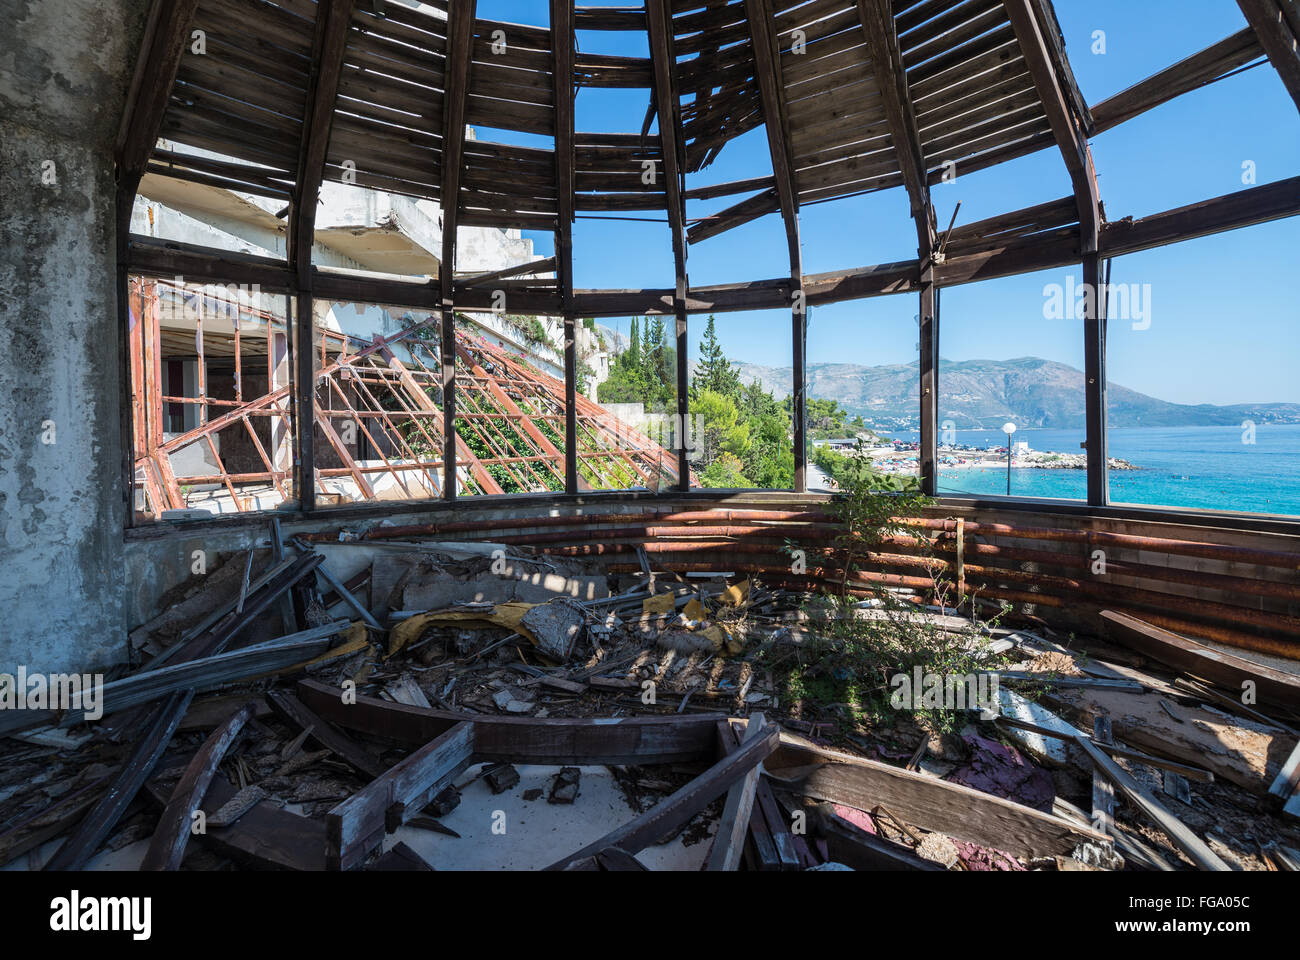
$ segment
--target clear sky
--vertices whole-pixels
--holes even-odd
[[[1150,289],[1150,327],[1136,331],[1128,320],[1110,323],[1109,378],[1117,383],[1175,402],[1300,401],[1300,306],[1294,280],[1300,273],[1300,219],[1292,218],[1123,258],[1114,261],[1111,281]],[[1242,163],[1253,161],[1259,185],[1300,174],[1300,117],[1275,72],[1267,63],[1157,108],[1095,138],[1092,147],[1107,218],[1138,217],[1244,189]],[[1055,0],[1068,53],[1083,94],[1091,105],[1247,26],[1232,0]],[[950,288],[941,295],[941,353],[951,360],[1037,356],[1082,366],[1082,334],[1076,321],[1043,319],[1044,287],[1080,272],[1062,270]],[[800,216],[804,270],[808,273],[913,258],[916,243],[904,190],[900,187],[882,193],[803,207]],[[671,287],[673,274],[669,229],[662,215],[649,211],[628,214],[655,222],[580,219],[575,226],[575,284],[581,288]],[[915,294],[816,307],[810,313],[808,362],[897,363],[916,359]],[[960,200],[959,224],[1070,195],[1070,182],[1059,152],[1051,148],[932,188],[938,218],[945,226]],[[694,285],[779,277],[788,272],[782,219],[775,213],[689,248],[688,272]],[[791,362],[788,310],[717,315],[718,333],[731,358],[775,366]],[[639,131],[648,104],[645,91],[582,90],[576,103],[577,127],[585,131]],[[711,166],[687,178],[690,187],[771,173],[762,128],[729,143]],[[546,26],[548,0],[477,0],[480,17]],[[579,47],[589,52],[646,56],[644,38],[635,33],[580,32]],[[689,205],[688,216],[706,215],[737,201],[734,197]],[[549,140],[482,130],[481,138],[550,145]],[[546,255],[554,248],[550,234],[536,234],[537,250]],[[703,327],[703,317],[691,319],[692,351]],[[1104,31],[1105,53],[1094,52],[1095,31]],[[611,0],[585,0],[589,5],[619,5]],[[626,331],[627,321],[604,321]]]

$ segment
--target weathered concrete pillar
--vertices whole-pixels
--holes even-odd
[[[127,504],[122,482],[121,381],[116,305],[113,142],[143,29],[148,0],[16,0],[5,5],[5,23],[0,36],[0,673],[22,664],[41,672],[100,666],[122,659],[126,653],[123,536]]]

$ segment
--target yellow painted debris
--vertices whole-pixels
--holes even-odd
[[[723,604],[730,606],[736,606],[743,602],[748,598],[750,589],[750,581],[747,579],[740,583],[729,587],[721,593],[720,600]]]
[[[521,624],[521,617],[536,604],[517,602],[509,602],[495,605],[492,609],[472,609],[454,608],[415,615],[399,623],[390,631],[389,656],[396,654],[410,642],[417,640],[428,627],[434,625],[457,624],[480,628],[492,626],[503,627],[519,634],[535,644],[536,640],[533,634]]]
[[[671,612],[674,608],[676,596],[670,592],[648,597],[643,602],[643,614],[662,614]]]

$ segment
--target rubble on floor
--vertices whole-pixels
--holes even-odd
[[[1243,703],[1232,683],[1256,667],[1123,616],[1104,640],[1016,628],[1014,613],[981,624],[897,590],[850,609],[737,576],[685,576],[653,570],[609,576],[517,546],[415,542],[367,555],[350,546],[283,541],[275,524],[264,548],[230,557],[210,577],[178,587],[166,612],[131,632],[135,666],[105,686],[105,717],[90,720],[85,710],[0,712],[0,864],[5,869],[131,867],[421,870],[500,867],[593,870],[683,869],[1132,870],[1290,870],[1300,861],[1298,676],[1269,666],[1261,704]],[[810,641],[843,616],[928,629],[999,677],[996,711],[963,705],[945,730],[923,711],[875,715],[831,693],[872,680],[851,665],[811,671]],[[472,837],[518,838],[497,856]]]

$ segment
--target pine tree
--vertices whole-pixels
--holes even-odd
[[[696,397],[701,390],[709,390],[734,399],[740,397],[741,387],[739,376],[727,358],[716,335],[715,318],[710,314],[700,345],[700,358],[696,365],[695,374],[691,386],[692,397]]]

